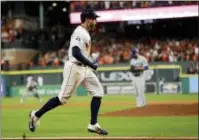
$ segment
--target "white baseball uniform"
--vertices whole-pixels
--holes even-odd
[[[27,92],[37,93],[37,88],[38,84],[37,81],[34,80],[33,77],[29,77],[27,78],[27,82],[26,89],[27,87]]]
[[[23,94],[20,100],[20,103],[23,103],[25,98],[30,94],[32,93],[35,97],[39,99],[40,102],[42,102],[42,99],[41,99],[37,90],[38,84],[36,80],[31,76],[27,78],[26,92]]]
[[[78,46],[80,48],[81,52],[84,56],[85,57],[90,60],[91,42],[91,37],[88,31],[80,25],[74,30],[74,31],[71,37],[70,42],[70,46],[68,52],[69,56],[69,60],[65,62],[65,64],[63,74],[63,81],[62,83],[60,92],[58,96],[60,100],[62,103],[66,103],[68,98],[70,98],[77,87],[81,84],[86,88],[88,92],[94,96],[101,97],[104,95],[103,88],[98,79],[91,68],[82,64],[72,55],[72,49],[74,46]]]
[[[132,78],[132,85],[134,86],[136,93],[136,107],[141,107],[146,105],[145,91],[145,78],[144,71],[139,71],[141,72],[136,72],[131,75],[133,75]],[[139,67],[143,67],[141,66],[145,67],[148,66],[148,63],[145,57],[140,55],[138,55],[137,59],[133,58],[131,59],[130,64],[132,66]]]

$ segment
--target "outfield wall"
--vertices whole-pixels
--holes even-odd
[[[145,89],[146,93],[159,94],[177,94],[194,93],[198,93],[198,75],[189,75],[183,74],[181,65],[152,65],[149,70],[145,72],[146,85]],[[1,95],[12,96],[19,96],[25,92],[25,87],[27,80],[30,76],[36,76],[37,79],[40,86],[38,90],[39,90],[40,94],[45,95],[57,95],[60,89],[61,84],[63,79],[62,74],[63,69],[49,69],[45,70],[35,70],[21,71],[1,72],[1,84],[2,88]],[[135,93],[134,87],[131,84],[131,78],[132,74],[129,70],[129,66],[116,66],[112,67],[100,67],[96,74],[98,77],[104,88],[105,94],[131,94]],[[75,95],[87,95],[86,90],[80,85],[75,92]]]

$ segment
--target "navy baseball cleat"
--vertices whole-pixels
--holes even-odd
[[[97,123],[94,125],[89,124],[88,127],[88,132],[92,133],[96,133],[100,135],[108,135],[108,132],[107,131],[102,129],[98,123]]]
[[[32,132],[34,132],[36,128],[36,124],[39,124],[39,120],[36,116],[35,118],[35,115],[34,115],[36,111],[31,111],[29,114],[29,130]]]

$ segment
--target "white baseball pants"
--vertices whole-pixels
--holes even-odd
[[[80,66],[72,62],[68,61],[65,64],[63,72],[63,81],[61,87],[61,89],[58,96],[59,99],[62,104],[66,103],[69,98],[70,98],[77,87],[81,84],[82,84],[89,93],[94,96],[99,97],[103,97],[104,95],[103,87],[102,86],[99,81],[97,77],[94,73],[92,69],[87,66]]]
[[[145,89],[145,79],[144,74],[140,74],[142,75],[135,77],[137,76],[133,76],[132,79],[132,85],[133,85],[135,89],[136,103],[136,107],[142,107],[146,105]]]

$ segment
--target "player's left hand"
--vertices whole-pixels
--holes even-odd
[[[93,68],[94,70],[98,70],[97,69],[99,66],[100,65],[96,62],[94,62],[93,65],[92,69]]]

